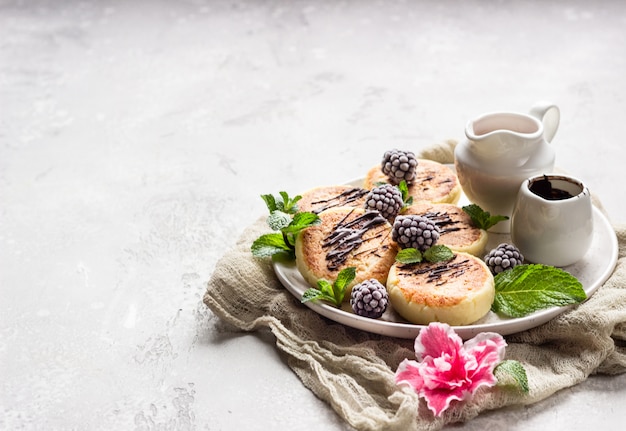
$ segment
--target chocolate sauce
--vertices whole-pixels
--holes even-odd
[[[444,212],[436,211],[438,212],[429,212],[422,214],[424,216],[430,219],[436,224],[439,229],[441,235],[451,232],[458,231],[463,228],[457,226],[459,222],[452,219],[448,213]]]
[[[313,213],[317,214],[327,209],[335,207],[344,206],[351,203],[356,201],[362,197],[368,194],[368,190],[360,188],[352,188],[341,193],[335,196],[328,199],[312,202],[312,205],[325,205],[317,208],[312,211]]]
[[[435,283],[439,285],[445,284],[446,280],[442,278],[447,275],[447,278],[455,278],[464,274],[466,270],[470,267],[468,258],[459,262],[451,261],[439,263],[434,266],[410,265],[403,266],[402,274],[427,274],[427,283]],[[405,267],[408,270],[404,271]]]
[[[377,211],[368,211],[352,220],[347,220],[354,211],[353,209],[337,224],[329,235],[324,240],[321,247],[329,249],[326,254],[327,268],[330,270],[336,270],[344,263],[350,254],[364,243],[363,237],[366,232],[388,221]],[[373,253],[378,253],[378,246],[369,250],[365,250],[362,252]],[[370,239],[379,238],[383,235],[378,234]]]
[[[529,188],[531,192],[545,199],[550,200],[560,200],[567,199],[573,197],[570,193],[564,190],[553,187],[551,182],[546,175],[544,178],[539,180],[536,180],[531,183]]]

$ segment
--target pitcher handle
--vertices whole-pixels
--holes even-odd
[[[555,135],[558,129],[560,120],[560,110],[554,103],[543,101],[535,104],[531,109],[529,113],[533,116],[542,121],[544,130],[544,138],[547,142],[551,142]]]

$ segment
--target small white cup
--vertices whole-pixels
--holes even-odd
[[[591,197],[588,188],[579,180],[570,176],[559,174],[545,174],[528,178],[521,185],[515,202],[511,219],[511,240],[524,256],[526,261],[559,267],[568,266],[580,260],[590,247],[593,236],[593,221]]]

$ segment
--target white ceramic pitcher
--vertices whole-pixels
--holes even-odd
[[[588,188],[579,180],[573,177],[561,174],[544,174],[526,179],[520,187],[515,203],[511,220],[511,239],[528,262],[539,263],[561,267],[573,264],[582,258],[589,250],[593,237],[593,217],[591,197]]]
[[[521,184],[527,178],[553,171],[555,158],[555,152],[549,144],[558,129],[560,118],[560,112],[557,106],[547,101],[535,104],[528,114],[505,112],[499,112],[484,114],[468,122],[465,129],[466,140],[460,141],[455,150],[455,166],[460,183],[468,199],[493,215],[509,216],[509,220],[498,223],[490,231],[508,234],[510,230],[510,219],[517,194]]]

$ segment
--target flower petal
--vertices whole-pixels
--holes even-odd
[[[396,384],[408,384],[419,394],[422,387],[423,387],[424,383],[422,376],[420,372],[420,364],[414,360],[404,359],[399,365],[395,375],[395,380]]]
[[[420,360],[429,356],[434,357],[438,357],[447,354],[452,357],[456,357],[463,344],[462,340],[450,326],[445,323],[434,322],[429,324],[426,328],[422,329],[415,340],[415,351],[417,359]]]
[[[432,411],[435,416],[440,416],[444,411],[448,409],[453,400],[462,401],[470,398],[472,394],[464,388],[460,387],[453,391],[439,390],[425,390],[423,395],[426,400],[428,408]]]
[[[467,369],[469,378],[472,383],[469,389],[473,392],[481,386],[492,386],[496,384],[497,380],[493,374],[493,370],[498,363],[504,359],[506,343],[504,339],[501,335],[494,333],[481,333],[465,343],[464,348],[467,354],[473,356],[476,361],[472,369]]]
[[[451,389],[466,385],[467,377],[466,365],[467,359],[462,354],[454,357],[445,354],[437,358],[427,357],[420,365],[420,371],[424,381],[424,385],[430,389],[438,388],[443,390],[445,388]]]
[[[490,356],[494,353],[497,355],[498,361],[503,360],[505,355],[505,348],[507,344],[503,337],[500,334],[488,332],[480,333],[473,338],[465,342],[463,348],[470,354],[471,354],[477,358],[478,362],[483,362],[485,356]]]
[[[504,359],[506,343],[504,339],[501,335],[494,333],[481,333],[476,336],[464,344],[463,348],[467,354],[475,357],[478,368],[481,368],[487,366],[492,370],[498,363]]]

